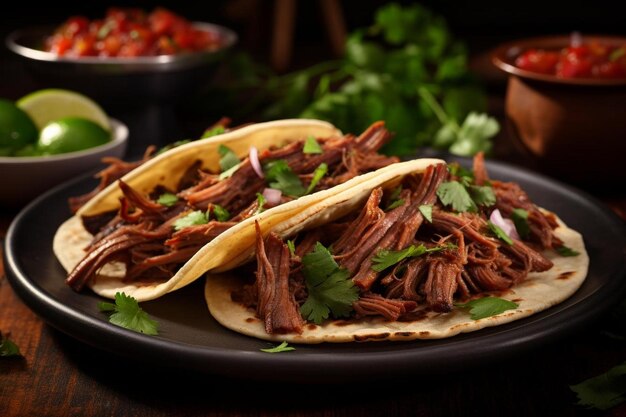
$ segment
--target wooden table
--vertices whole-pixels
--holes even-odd
[[[608,315],[574,334],[536,349],[477,368],[468,363],[468,369],[456,373],[387,381],[366,381],[348,386],[328,385],[287,385],[259,382],[229,380],[221,377],[139,365],[131,360],[92,348],[65,335],[48,326],[18,299],[9,284],[0,265],[0,331],[9,332],[23,353],[24,359],[0,359],[0,413],[1,417],[18,416],[119,416],[222,415],[251,416],[282,415],[311,416],[413,415],[426,416],[474,415],[513,416],[557,415],[561,416],[598,415],[575,405],[576,399],[569,386],[596,375],[626,360],[626,342],[609,338],[602,333]],[[4,235],[14,213],[0,213],[0,237]],[[614,198],[611,202],[616,211],[625,213],[626,198]],[[614,416],[626,415],[626,403],[607,413]]]

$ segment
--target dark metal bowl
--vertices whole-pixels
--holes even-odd
[[[37,27],[19,30],[9,34],[5,42],[9,49],[23,58],[35,79],[47,87],[67,88],[77,90],[98,99],[120,98],[144,101],[148,100],[167,101],[176,100],[195,90],[210,77],[226,51],[237,42],[237,35],[229,29],[214,24],[195,22],[194,26],[198,29],[217,32],[222,40],[222,46],[218,49],[172,55],[141,57],[61,57],[43,50],[43,40],[53,32],[53,27]]]

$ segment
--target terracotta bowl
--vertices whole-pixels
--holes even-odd
[[[591,184],[608,178],[612,183],[626,179],[626,79],[565,79],[550,75],[540,74],[520,69],[513,64],[517,56],[528,49],[559,49],[569,45],[570,36],[549,36],[516,41],[499,46],[492,54],[492,61],[494,65],[509,74],[505,108],[507,122],[514,136],[529,153],[533,155],[542,170],[566,180],[580,184]],[[626,38],[607,36],[584,36],[584,42],[598,41],[604,44],[625,45]]]

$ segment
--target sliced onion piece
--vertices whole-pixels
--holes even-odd
[[[262,194],[266,201],[266,205],[270,207],[273,207],[279,205],[281,200],[282,195],[282,191],[277,189],[269,188],[265,188]]]
[[[503,218],[499,210],[495,209],[490,216],[490,221],[495,225],[501,228],[510,238],[520,240],[520,237],[512,220]]]
[[[252,146],[249,151],[249,156],[250,162],[255,172],[259,177],[260,178],[264,178],[264,174],[261,165],[258,155],[258,151],[256,147]]]

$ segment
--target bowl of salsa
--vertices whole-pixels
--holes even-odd
[[[571,35],[538,37],[510,42],[497,47],[492,53],[492,63],[508,75],[505,109],[509,130],[524,150],[534,157],[539,166],[549,173],[578,184],[589,185],[594,183],[600,178],[607,178],[614,182],[626,180],[626,171],[620,169],[626,149],[626,74],[626,38],[617,36],[583,35],[576,33]]]

